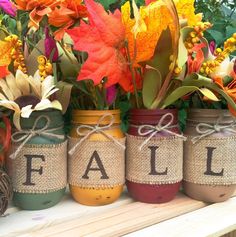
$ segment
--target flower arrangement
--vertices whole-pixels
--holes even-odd
[[[59,43],[53,38],[60,39],[64,36],[64,30],[74,24],[82,15],[86,17],[86,8],[81,3],[81,1],[62,1],[46,1],[38,3],[34,1],[18,1],[12,2],[7,0],[0,3],[0,8],[4,13],[0,28],[1,33],[0,42],[1,55],[0,56],[0,75],[1,79],[0,84],[0,106],[14,111],[13,121],[16,127],[20,130],[20,117],[29,118],[32,112],[51,108],[55,109],[62,110],[63,100],[59,90],[60,87],[57,68],[70,59],[63,57],[67,52],[64,47],[60,49],[66,51],[59,52]],[[68,14],[71,19],[69,24],[67,16],[64,11]],[[60,97],[62,100],[58,101],[56,98]],[[63,58],[59,60],[59,54]],[[64,113],[67,106],[64,106]],[[68,97],[66,103],[69,104]],[[60,22],[57,21],[60,17]],[[65,22],[68,22],[66,27]]]
[[[189,95],[183,98],[188,101],[191,108],[225,109],[229,109],[232,115],[236,116],[235,97],[235,58],[231,55],[236,49],[236,35],[234,34],[230,38],[225,41],[223,49],[221,48],[211,49],[210,45],[205,38],[202,37],[198,43],[192,45],[191,49],[189,49],[186,76],[182,82],[182,86],[175,90],[167,102],[167,104],[171,104],[177,97],[182,96],[188,91]],[[202,93],[198,94],[199,89]],[[194,33],[191,31],[190,36]]]
[[[212,26],[207,22],[202,22],[202,14],[194,14],[194,1],[146,1],[146,5],[141,6],[139,10],[135,2],[136,1],[128,2],[121,6],[121,11],[117,10],[113,13],[107,13],[101,5],[91,0],[86,0],[85,4],[87,8],[88,16],[88,21],[82,21],[80,25],[66,31],[70,36],[74,43],[73,51],[77,58],[81,68],[78,75],[76,86],[80,91],[80,97],[77,92],[72,97],[73,104],[78,108],[88,108],[106,109],[110,108],[115,99],[120,99],[122,95],[127,94],[133,107],[140,108],[154,109],[158,108],[163,109],[172,105],[179,99],[192,91],[190,87],[181,87],[182,83],[186,76],[194,72],[198,58],[194,61],[192,56],[196,54],[196,50],[205,48],[203,46],[206,41],[204,37],[204,32]],[[194,88],[203,95],[212,98],[214,97],[208,88]],[[198,57],[202,56],[199,51]],[[113,24],[117,26],[114,30]]]
[[[120,124],[118,108],[126,113],[130,108],[143,109],[142,113],[158,111],[157,118],[161,117],[159,125],[153,124],[150,136],[143,144],[148,142],[160,132],[158,126],[166,128],[163,123],[167,117],[165,109],[179,108],[183,110],[187,107],[194,108],[204,108],[227,109],[236,117],[236,61],[234,55],[236,48],[236,33],[230,31],[233,35],[225,41],[224,46],[216,47],[217,41],[211,42],[204,38],[211,32],[212,24],[204,21],[204,15],[195,13],[196,0],[131,0],[127,1],[63,0],[0,0],[0,11],[1,15],[0,30],[0,107],[8,110],[13,111],[13,122],[17,130],[21,130],[20,118],[30,118],[35,111],[46,111],[54,109],[70,113],[67,107],[78,110],[73,115],[79,123],[66,117],[73,128],[73,139],[81,140],[76,146],[80,148],[82,137],[88,142],[92,134],[102,130],[102,142],[108,129],[113,130],[113,123]],[[168,117],[173,120],[174,125],[169,125],[171,132],[167,133],[179,138],[183,137],[178,130],[177,112]],[[109,138],[113,140],[121,139],[124,143],[124,134],[119,131]],[[89,124],[83,124],[85,118],[91,113],[92,117]],[[135,136],[140,136],[139,124],[133,124],[136,130]],[[83,130],[90,129],[88,135],[80,131],[81,125]],[[111,116],[105,113],[113,111]],[[106,122],[110,117],[112,123]]]

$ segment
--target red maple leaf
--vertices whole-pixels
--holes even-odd
[[[93,80],[94,84],[97,85],[101,82],[103,78],[107,77],[106,87],[110,87],[126,77],[127,65],[125,58],[121,51],[124,46],[125,36],[125,30],[122,23],[120,11],[118,10],[113,14],[105,11],[102,5],[91,0],[85,0],[86,7],[87,7],[89,23],[81,22],[80,26],[67,31],[74,41],[74,48],[80,51],[84,51],[88,53],[88,58],[85,63],[84,63],[78,76],[78,80],[84,80],[89,79]]]

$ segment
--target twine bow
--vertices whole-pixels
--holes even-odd
[[[100,118],[95,126],[85,125],[78,126],[77,130],[76,131],[79,136],[84,138],[80,139],[71,149],[70,148],[69,155],[73,155],[76,150],[85,140],[89,138],[92,134],[97,133],[103,134],[104,136],[111,140],[117,145],[121,147],[123,149],[125,149],[125,145],[124,145],[121,143],[111,135],[106,133],[105,130],[107,130],[111,128],[114,123],[114,117],[112,114],[108,113],[106,114],[105,114],[101,117]],[[102,126],[101,125],[105,120],[106,122],[108,118],[109,124]],[[82,132],[80,131],[84,129],[88,130],[84,132]]]
[[[139,126],[138,130],[138,134],[141,136],[149,136],[141,145],[139,148],[140,152],[142,149],[151,139],[153,137],[158,133],[161,132],[165,132],[169,134],[173,135],[180,138],[184,140],[188,139],[182,135],[171,131],[170,129],[179,127],[177,126],[179,125],[172,125],[174,121],[174,117],[173,114],[169,113],[163,115],[160,120],[158,124],[156,126],[150,125],[143,125]],[[168,119],[169,120],[167,124],[166,122],[164,125],[164,121]]]
[[[21,143],[20,145],[14,153],[10,155],[10,158],[15,159],[16,157],[27,142],[32,138],[36,136],[43,136],[49,138],[55,138],[60,140],[64,140],[66,136],[62,135],[56,134],[51,133],[54,132],[61,128],[63,128],[63,126],[55,128],[49,129],[48,130],[50,123],[50,119],[48,116],[42,115],[36,119],[32,128],[33,129],[25,130],[21,130],[16,132],[12,134],[11,138],[12,142],[17,143]],[[36,129],[41,119],[46,119],[46,123],[44,127],[40,129]]]
[[[236,128],[236,121],[234,120],[231,124],[225,125],[220,125],[222,122],[223,117],[221,116],[220,116],[217,121],[216,124],[200,123],[196,126],[196,130],[199,135],[192,138],[191,140],[194,145],[196,143],[203,138],[207,137],[215,133],[218,133],[222,131],[225,132],[230,132],[236,134],[236,131],[233,129]]]

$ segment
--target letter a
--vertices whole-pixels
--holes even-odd
[[[109,179],[109,178],[106,173],[105,169],[99,156],[97,152],[98,151],[94,151],[94,152],[91,157],[87,167],[85,173],[82,177],[84,179],[89,179],[88,173],[90,172],[88,171],[100,171],[102,175],[101,178],[102,179]],[[93,162],[93,160],[95,160],[97,164],[98,167],[97,168],[93,168],[91,167]]]

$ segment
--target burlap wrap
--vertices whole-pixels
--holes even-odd
[[[145,184],[171,184],[176,183],[182,180],[183,176],[182,168],[183,166],[183,139],[172,136],[168,137],[164,137],[160,138],[154,137],[143,147],[140,152],[139,148],[146,139],[146,137],[141,137],[129,135],[127,133],[126,164],[126,179],[133,182]],[[157,146],[158,148],[156,152],[155,166],[156,170],[160,172],[167,170],[167,175],[149,175],[151,168],[151,150],[148,148],[151,146]]]
[[[77,186],[84,188],[106,188],[113,187],[119,185],[123,185],[125,182],[125,152],[122,148],[118,146],[112,141],[91,141],[88,139],[83,142],[83,144],[77,148],[75,153],[69,157],[68,166],[69,184]],[[109,179],[101,179],[102,173],[98,170],[90,170],[87,174],[89,178],[88,179],[82,178],[86,171],[93,155],[96,150],[106,173]],[[80,139],[69,138],[69,149],[74,146]],[[93,161],[90,167],[93,168],[98,168],[97,160],[93,160]],[[125,138],[117,139],[120,143],[125,144]]]
[[[66,187],[67,181],[67,141],[59,144],[44,144],[40,145],[32,144],[34,145],[27,144],[21,149],[19,153],[15,159],[8,158],[8,168],[9,174],[12,180],[14,192],[25,193],[47,193],[60,190]],[[40,176],[39,172],[31,172],[31,182],[36,185],[23,185],[26,181],[27,177],[27,160],[25,155],[37,155],[44,156],[45,161],[38,159],[32,158],[31,169],[39,170],[42,166],[42,173]],[[18,144],[13,144],[10,153],[11,155],[18,148]]]
[[[219,137],[221,138],[208,137],[201,140],[194,144],[191,141],[192,137],[189,137],[188,141],[184,144],[184,180],[193,183],[197,184],[212,185],[227,185],[236,184],[236,157],[235,153],[236,141],[236,135],[231,137]],[[205,173],[207,169],[207,147],[213,147],[215,148],[212,154],[211,170],[216,173],[221,172],[224,168],[223,176],[206,175]]]

